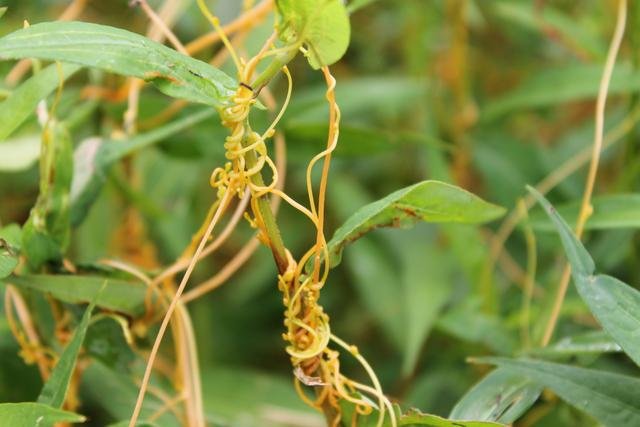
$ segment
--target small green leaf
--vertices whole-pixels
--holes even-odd
[[[24,227],[22,238],[22,249],[31,268],[37,269],[45,262],[59,260],[68,246],[70,237],[69,196],[71,185],[73,165],[72,144],[66,128],[62,125],[54,121],[50,121],[43,132],[42,147],[42,153],[40,159],[40,192],[37,200]]]
[[[0,403],[0,421],[3,426],[12,427],[49,427],[57,423],[65,422],[70,423],[81,423],[85,421],[85,417],[81,415],[54,408],[45,404],[30,402],[23,402],[19,403]]]
[[[203,62],[184,55],[138,34],[112,27],[84,22],[70,22],[57,21],[37,24],[14,32],[0,39],[0,59],[35,58],[68,62],[101,69],[118,74],[139,78],[151,82],[167,95],[209,105],[218,106],[225,104],[235,91],[236,87],[234,80],[221,71]]]
[[[9,7],[0,7],[0,18],[5,14],[8,8]]]
[[[318,69],[326,65],[330,65],[338,61],[345,53],[349,44],[350,34],[350,27],[348,14],[342,0],[275,0],[281,19],[278,26],[278,32],[281,39],[287,43],[297,44],[295,43],[305,44],[307,48],[307,58],[313,68]]]
[[[46,404],[58,408],[62,407],[76,364],[80,349],[88,328],[90,319],[95,303],[92,302],[86,310],[71,340],[67,345],[51,373],[38,398],[38,403]]]
[[[136,151],[157,143],[169,137],[187,129],[214,115],[216,111],[206,108],[146,133],[138,135],[128,140],[103,140],[99,138],[90,138],[82,142],[74,152],[74,174],[71,189],[71,223],[75,226],[81,223],[98,195],[106,179],[110,167],[116,162]]]
[[[416,426],[439,427],[493,427],[504,426],[504,424],[486,421],[468,421],[448,419],[434,415],[422,413],[416,410],[412,410],[407,413],[400,416],[398,420],[398,426]]]
[[[471,193],[458,187],[438,181],[424,181],[395,192],[382,199],[361,208],[346,221],[334,234],[328,245],[332,268],[340,263],[342,251],[346,245],[356,240],[373,229],[384,227],[409,227],[418,221],[435,222],[480,223],[490,221],[504,214],[504,209],[484,201]]]
[[[487,375],[467,392],[455,406],[449,416],[451,419],[493,421],[511,425],[515,421],[534,404],[543,388],[516,371],[508,369],[498,368]]]
[[[30,289],[51,294],[55,298],[71,304],[88,303],[95,299],[97,306],[107,309],[135,316],[144,313],[144,301],[147,288],[143,283],[95,276],[61,275],[33,275],[17,276],[10,276],[7,282],[26,289]],[[104,291],[100,291],[104,284]]]
[[[635,427],[640,425],[640,380],[636,378],[602,371],[528,359],[513,359],[488,357],[476,360],[481,363],[488,363],[511,369],[552,390],[564,400],[592,416],[606,426],[627,427]]]
[[[616,341],[636,364],[640,365],[640,342],[637,337],[640,329],[640,292],[617,279],[604,275],[593,275],[595,268],[593,261],[582,244],[575,236],[567,224],[544,197],[531,188],[529,190],[544,207],[559,233],[572,270],[572,275],[576,286],[581,297],[602,326]]]
[[[623,194],[605,195],[596,197],[592,199],[593,212],[584,226],[586,230],[595,230],[629,228],[640,228],[640,194],[635,193],[633,194]],[[531,213],[530,220],[532,227],[537,230],[552,231],[554,227],[549,217],[543,211],[535,211]],[[576,201],[556,207],[558,213],[570,223],[575,223],[580,207],[581,201]]]
[[[63,82],[77,71],[81,67],[71,64],[51,64],[24,82],[7,97],[4,101],[0,103],[0,141],[5,139],[34,112],[38,102],[45,98]],[[0,53],[4,47],[0,42]]]

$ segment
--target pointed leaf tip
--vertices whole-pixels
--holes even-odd
[[[527,189],[543,207],[553,222],[559,234],[574,275],[589,276],[595,272],[595,265],[593,260],[580,241],[576,237],[571,228],[561,216],[557,212],[547,199],[533,187],[527,185]]]

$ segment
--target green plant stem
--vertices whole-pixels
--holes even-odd
[[[296,56],[298,52],[298,45],[295,44],[288,47],[285,51],[274,56],[274,57],[267,67],[258,77],[254,79],[251,85],[255,95],[259,94],[262,89],[270,82],[272,78]]]
[[[268,196],[264,195],[257,198],[257,205],[258,213],[262,220],[264,227],[264,231],[268,238],[269,242],[269,246],[272,252],[279,273],[282,274],[287,270],[288,262],[285,246],[273,212],[269,203]],[[250,150],[244,156],[247,168],[250,169],[257,163],[256,153]],[[264,181],[261,172],[255,174],[250,177],[251,182],[255,185],[260,187],[264,186]],[[251,131],[247,120],[246,125],[246,131],[245,135],[249,135]],[[245,136],[241,145],[246,146],[250,144]]]

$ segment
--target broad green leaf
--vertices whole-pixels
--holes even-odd
[[[498,119],[503,115],[514,111],[556,105],[572,101],[596,98],[603,66],[594,64],[580,64],[534,71],[531,78],[524,81],[513,90],[486,104],[481,114],[481,120],[488,121]],[[609,88],[609,95],[634,92],[640,89],[640,72],[634,70],[626,64],[616,66]]]
[[[547,347],[532,349],[526,352],[526,354],[541,357],[563,357],[587,354],[591,354],[612,353],[621,352],[622,348],[611,338],[611,336],[603,331],[593,331],[573,336],[564,337],[557,342]]]
[[[40,156],[41,137],[38,133],[33,135],[27,135],[0,142],[0,172],[19,172],[31,168]]]
[[[212,109],[206,108],[146,133],[135,136],[127,140],[103,140],[99,138],[90,138],[82,142],[74,152],[74,174],[71,189],[71,223],[75,226],[82,222],[89,209],[99,194],[111,166],[116,162],[136,151],[157,143],[184,130],[196,125],[202,121],[212,117],[215,113]]]
[[[466,421],[462,420],[448,419],[434,415],[428,414],[424,414],[416,410],[412,410],[407,413],[400,416],[398,420],[398,426],[416,426],[439,427],[493,427],[504,426],[504,424],[486,421]]]
[[[313,68],[317,69],[323,66],[332,64],[339,60],[345,53],[349,44],[350,34],[350,26],[347,11],[342,0],[275,0],[281,19],[278,26],[279,37],[285,42],[294,44],[299,43],[306,45],[307,49],[306,56]]]
[[[640,228],[640,194],[634,193],[632,194],[625,194],[605,195],[596,197],[592,199],[593,212],[586,223],[585,229],[590,230],[612,229],[623,228]],[[555,229],[550,219],[543,211],[538,210],[531,213],[530,220],[532,226],[537,230],[551,231]],[[566,219],[568,223],[572,224],[576,222],[580,206],[581,201],[576,201],[556,207],[559,215]]]
[[[0,103],[0,141],[5,139],[34,112],[39,101],[45,98],[59,86],[63,82],[77,71],[81,67],[71,64],[51,64],[27,80],[14,90],[9,97]],[[4,46],[0,42],[0,52]]]
[[[0,18],[5,14],[8,8],[9,7],[0,7]]]
[[[571,267],[573,279],[580,295],[599,322],[604,328],[624,350],[624,352],[640,366],[640,342],[637,337],[640,329],[640,292],[615,278],[604,275],[593,275],[595,268],[593,261],[582,244],[575,236],[567,224],[543,196],[530,188],[529,189],[543,206],[552,220],[560,236]]]
[[[14,32],[0,39],[0,59],[35,58],[68,62],[101,69],[118,74],[139,78],[151,82],[167,95],[209,105],[218,106],[225,104],[235,91],[236,85],[233,79],[217,69],[203,62],[184,55],[138,34],[112,27],[84,22],[68,22],[57,21],[37,24]]]
[[[71,340],[66,346],[37,399],[38,403],[46,404],[57,408],[61,408],[64,402],[65,398],[83,341],[89,325],[89,321],[95,304],[91,303],[85,311],[80,322],[77,327]]]
[[[384,198],[361,208],[346,221],[334,234],[328,245],[331,265],[335,266],[340,263],[342,251],[346,245],[356,240],[373,229],[384,227],[408,227],[419,221],[434,222],[479,223],[490,221],[504,214],[504,209],[484,201],[478,197],[458,187],[438,181],[423,181],[395,192]]]
[[[636,378],[602,371],[528,359],[518,359],[496,358],[480,358],[477,362],[493,364],[511,369],[552,390],[565,401],[589,414],[606,426],[627,427],[634,427],[640,425],[640,380]]]
[[[42,145],[40,160],[40,177],[39,196],[24,227],[22,238],[22,250],[31,268],[38,269],[44,262],[60,260],[68,245],[70,237],[70,211],[69,194],[71,187],[73,166],[72,145],[68,132],[64,126],[52,120],[47,125],[43,132]]]
[[[520,374],[514,370],[498,368],[487,375],[467,392],[455,406],[449,415],[451,419],[493,421],[511,425],[515,421],[534,404],[542,391],[542,387]]]
[[[85,421],[85,417],[81,415],[66,411],[60,410],[44,404],[31,402],[23,402],[19,403],[0,403],[0,422],[3,426],[12,427],[51,427],[56,423],[60,423],[64,422],[71,423],[81,423]]]
[[[139,282],[93,276],[63,275],[33,275],[17,276],[13,275],[4,281],[26,289],[31,289],[41,292],[48,293],[55,298],[65,302],[75,304],[92,302],[95,298],[96,306],[115,311],[135,316],[144,313],[144,300],[147,286]],[[104,291],[100,291],[104,284]]]

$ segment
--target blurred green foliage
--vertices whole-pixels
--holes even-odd
[[[453,183],[511,211],[527,190],[592,146],[594,101],[615,19],[615,2],[446,0],[352,1],[351,42],[344,58],[333,67],[342,117],[340,139],[331,169],[326,226],[329,236],[360,207],[427,178]],[[349,246],[323,291],[321,302],[331,317],[332,330],[359,349],[377,372],[386,393],[403,405],[441,416],[470,414],[505,423],[514,420],[456,404],[490,369],[487,365],[466,363],[469,356],[528,356],[574,364],[561,371],[568,379],[581,374],[578,367],[615,372],[636,388],[638,369],[607,334],[588,336],[600,327],[574,288],[570,286],[551,347],[538,349],[565,258],[548,217],[534,208],[529,221],[536,234],[537,270],[529,313],[522,307],[527,266],[526,225],[515,229],[494,266],[490,248],[499,220],[486,226],[418,224],[411,230],[376,230]],[[82,273],[97,277],[85,285],[99,287],[102,273],[127,288],[126,277],[97,264],[101,258],[127,256],[128,239],[149,238],[144,249],[164,265],[173,262],[191,241],[216,194],[207,184],[211,170],[223,163],[225,129],[200,106],[190,104],[167,127],[144,131],[120,145],[121,152],[91,150],[121,137],[126,99],[94,100],[80,89],[88,85],[117,89],[125,79],[102,71],[70,69],[55,114],[69,130],[77,155],[80,145],[108,159],[100,171],[84,171],[92,207],[72,231],[68,257]],[[268,250],[261,247],[251,260],[221,288],[189,304],[197,339],[206,413],[210,422],[233,426],[323,426],[323,417],[300,402],[291,384],[291,369],[282,339],[282,302],[276,288],[276,270]],[[605,125],[607,132],[591,222],[587,223],[586,247],[600,269],[632,285],[640,283],[639,193],[640,5],[630,2],[626,34],[611,83]],[[21,248],[12,223],[25,224],[38,200],[40,175],[37,164],[40,129],[33,109],[42,95],[53,101],[57,82],[42,85],[36,99],[23,101],[15,116],[2,118],[0,149],[0,275],[15,268],[15,252]],[[129,417],[145,360],[130,349],[117,321],[107,317],[90,325],[84,350],[95,360],[83,373],[78,412],[89,417],[85,425],[103,426]],[[583,397],[556,385],[552,363],[487,359],[501,367],[469,393],[496,393],[493,378],[506,377],[508,397],[526,397],[533,406],[520,420],[524,426],[596,426],[598,422],[571,405],[585,410]],[[305,165],[325,144],[328,117],[321,76],[300,56],[291,63],[294,87],[291,105],[278,128],[285,132],[288,152],[287,193],[298,200],[305,200]],[[4,315],[0,317],[0,402],[35,401],[42,387],[35,365],[24,363]],[[143,33],[149,25],[144,14],[124,0],[109,2],[88,0],[80,19]],[[25,18],[32,24],[56,19],[68,2],[55,0],[8,1],[0,25],[0,37],[22,27]],[[18,280],[40,334],[55,352],[63,351],[54,336],[47,298],[33,290],[65,276],[40,276]],[[566,175],[547,196],[572,225],[584,185],[586,156],[574,173]],[[314,230],[305,218],[285,204],[277,214],[287,246],[298,255],[314,243]],[[244,221],[215,256],[198,265],[192,283],[208,279],[225,265],[254,231]],[[193,2],[186,0],[174,27],[176,35],[185,42],[211,30]],[[169,106],[173,100],[147,85],[140,96],[140,124]],[[128,314],[139,313],[142,289],[136,282],[126,295],[100,295]],[[269,34],[275,18],[271,15],[245,39],[246,50],[254,54]],[[10,102],[18,89],[4,81],[15,61],[0,61],[0,102]],[[224,24],[238,15],[242,1],[218,0],[213,7]],[[505,368],[545,374],[541,381],[563,400],[541,390]],[[80,320],[82,311],[72,304],[91,299],[73,290],[72,295],[52,294]],[[138,212],[142,230],[120,234],[131,215],[131,208]],[[366,379],[353,360],[343,358],[343,370],[356,379]],[[150,396],[142,414],[150,415],[162,405],[157,396]],[[159,426],[179,425],[170,410],[155,421]],[[283,101],[286,84],[281,78],[272,87],[278,101]],[[269,125],[266,111],[256,111],[252,120],[261,127]],[[620,408],[626,403],[620,386],[611,394]],[[589,376],[591,390],[609,381]],[[51,65],[36,74],[43,80],[55,70]],[[211,48],[196,57],[207,61],[216,51]],[[234,76],[230,60],[220,68]],[[636,398],[632,412],[638,417],[640,406]],[[3,128],[8,119],[18,131]],[[135,157],[120,160],[136,148]],[[156,10],[162,1],[149,1]],[[134,170],[135,181],[125,179]],[[153,386],[167,387],[160,379]]]

